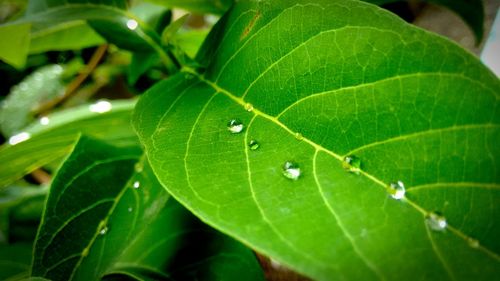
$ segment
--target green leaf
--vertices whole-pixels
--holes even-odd
[[[478,43],[480,43],[483,37],[484,33],[484,11],[483,0],[424,0],[427,2],[445,7],[449,9],[459,15],[469,26],[473,32],[475,36]],[[379,5],[400,1],[401,0],[364,0],[362,1],[373,3]]]
[[[29,276],[29,270],[31,261],[32,251],[32,245],[25,243],[18,243],[10,245],[0,245],[0,279],[6,281],[12,281],[21,279]]]
[[[105,40],[95,32],[92,28],[82,21],[72,21],[66,23],[60,24],[52,28],[44,29],[31,34],[31,40],[29,46],[29,53],[32,54],[41,53],[49,51],[77,50],[83,48],[99,45],[105,43]]]
[[[223,17],[208,37],[198,57],[207,70],[202,74],[188,69],[166,81],[161,82],[140,98],[135,110],[133,123],[145,147],[153,169],[163,186],[186,207],[209,224],[298,271],[320,280],[329,280],[334,276],[350,280],[384,279],[389,280],[491,280],[500,274],[500,229],[499,220],[500,146],[499,80],[472,55],[450,41],[409,25],[388,12],[363,2],[342,0],[264,1],[242,1]],[[426,222],[427,217],[437,219],[434,211],[442,213],[449,224],[441,231],[433,231],[437,223]],[[394,190],[388,184],[402,181],[407,189],[406,196],[400,200],[393,199]],[[300,177],[292,181],[298,171],[284,171],[283,167],[288,160],[300,168]],[[243,130],[237,127],[228,130],[228,121],[236,119],[243,123]],[[355,161],[348,165],[343,162],[348,155],[354,155],[361,161],[358,169]]]
[[[13,87],[11,91],[0,107],[0,130],[6,136],[10,136],[21,131],[25,127],[33,121],[37,110],[42,104],[60,96],[64,94],[64,87],[62,77],[64,68],[59,65],[48,65],[38,69],[28,76],[19,84]]]
[[[27,241],[32,242],[39,224],[47,192],[47,188],[28,186],[16,186],[10,186],[0,192],[0,244],[7,243],[13,241]]]
[[[29,41],[29,33],[31,26],[29,23],[22,23],[24,24],[12,25],[8,25],[0,26],[0,37],[5,38],[10,38],[7,40],[0,40],[0,59],[4,60],[7,63],[17,68],[21,68],[25,65],[29,47],[28,43]]]
[[[0,188],[3,187],[26,174],[38,168],[61,158],[69,153],[78,137],[81,133],[105,140],[118,146],[136,146],[138,142],[137,138],[130,125],[130,117],[135,101],[128,100],[109,102],[102,101],[92,105],[87,105],[58,112],[41,119],[29,127],[22,133],[12,137],[9,142],[15,143],[27,137],[28,139],[13,145],[3,145],[0,149]]]
[[[50,190],[46,208],[35,246],[32,275],[57,280],[98,280],[107,275],[129,275],[137,272],[162,279],[172,278],[176,280],[195,280],[181,276],[203,277],[214,269],[220,280],[231,280],[240,279],[245,274],[244,280],[262,280],[262,274],[252,253],[241,245],[230,239],[210,230],[192,217],[188,212],[172,199],[156,180],[145,158],[139,160],[137,155],[131,154],[125,149],[119,149],[91,139],[82,137],[54,180]],[[221,261],[226,262],[227,269],[222,270]]]
[[[149,2],[154,3],[160,5],[164,5],[168,7],[175,7],[184,9],[190,11],[203,14],[206,13],[221,14],[225,12],[232,4],[234,0],[146,0]]]

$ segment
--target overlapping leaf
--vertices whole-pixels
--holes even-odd
[[[127,149],[119,149],[91,139],[82,138],[53,181],[40,229],[36,240],[32,276],[55,280],[117,280],[182,280],[209,279],[214,270],[217,280],[258,280],[262,279],[262,274],[252,253],[234,240],[212,231],[195,219],[162,189],[148,165],[146,158],[139,159],[137,154]]]
[[[42,118],[23,132],[11,138],[11,143],[15,140],[20,141],[20,137],[30,137],[26,140],[13,145],[7,144],[0,147],[0,189],[8,184],[37,168],[41,167],[65,156],[71,151],[75,142],[81,133],[105,140],[118,146],[135,146],[138,142],[137,138],[130,125],[130,117],[135,101],[126,101],[102,102],[91,105],[87,105],[62,111]],[[106,105],[100,108],[96,105]],[[102,110],[110,110],[105,112]]]
[[[316,279],[384,280],[411,279],[442,280],[491,280],[500,274],[499,214],[500,146],[499,80],[474,57],[453,43],[411,26],[385,11],[360,1],[321,0],[279,1],[245,1],[235,6],[219,23],[206,40],[198,58],[207,68],[204,74],[188,69],[153,88],[137,104],[134,122],[156,175],[173,196],[208,223],[265,253]],[[399,180],[407,187],[406,196],[400,200],[392,199],[389,184]],[[344,156],[354,155],[361,160],[361,170],[354,174],[345,170]],[[284,176],[283,166],[288,161],[300,166],[300,176],[294,181]],[[246,126],[240,133],[232,133],[226,126],[231,119]],[[443,213],[448,225],[428,219],[435,212]]]

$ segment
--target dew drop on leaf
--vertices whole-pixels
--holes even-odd
[[[295,138],[300,141],[301,140],[303,140],[303,135],[302,134],[297,132],[296,134],[295,132]]]
[[[42,117],[41,117],[39,121],[41,125],[44,125],[45,126],[49,124],[50,122],[50,121],[49,117],[45,116],[44,116]]]
[[[128,207],[128,212],[132,212],[133,210],[133,208],[132,207]]]
[[[89,248],[84,248],[81,255],[82,257],[86,257],[89,253]]]
[[[397,200],[403,199],[405,196],[405,190],[404,183],[401,181],[396,181],[398,182],[391,183],[388,190],[392,198],[396,199]]]
[[[251,151],[252,150],[257,150],[260,146],[260,144],[255,140],[251,140],[248,144],[248,145]]]
[[[430,228],[431,229],[435,231],[443,231],[446,229],[447,225],[447,223],[445,217],[440,214],[436,212],[431,212],[433,213],[428,214],[426,218],[426,222],[427,224]]]
[[[101,235],[105,235],[108,231],[109,230],[108,226],[104,225],[103,224],[100,228],[99,234]]]
[[[227,127],[230,132],[234,134],[237,134],[242,132],[244,128],[244,126],[241,121],[240,121],[236,119],[233,119],[228,122]]]
[[[283,165],[283,175],[287,178],[294,180],[296,180],[300,177],[301,173],[301,171],[298,165],[295,163],[288,161]]]
[[[249,112],[252,112],[254,108],[252,104],[250,103],[246,103],[245,106],[245,110]]]
[[[343,165],[344,169],[352,173],[359,174],[361,167],[361,159],[353,155],[349,155],[344,158]]]
[[[103,100],[99,101],[95,102],[97,103],[92,104],[89,106],[89,110],[92,112],[99,113],[104,113],[109,111],[112,109],[112,105],[110,102]]]
[[[130,19],[129,19],[126,24],[128,29],[133,30],[135,30],[138,26],[138,22],[136,20]]]
[[[479,246],[479,241],[473,238],[469,238],[471,237],[467,238],[467,241],[470,247],[473,248],[478,248]]]
[[[10,145],[14,145],[25,141],[31,138],[31,137],[30,133],[26,132],[21,132],[21,133],[14,135],[8,139],[10,140],[8,141]]]
[[[138,189],[140,186],[140,182],[138,181],[136,181],[133,183],[133,187],[134,189]]]

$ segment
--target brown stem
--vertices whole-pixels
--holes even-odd
[[[43,185],[43,184],[47,184],[50,183],[51,179],[51,175],[41,169],[35,169],[31,174],[32,177],[39,183]]]
[[[108,45],[101,45],[96,49],[88,63],[85,67],[76,78],[72,80],[67,87],[64,95],[49,101],[41,105],[39,109],[38,108],[39,115],[45,115],[53,108],[67,99],[76,92],[76,91],[81,85],[88,77],[92,73],[106,53]]]

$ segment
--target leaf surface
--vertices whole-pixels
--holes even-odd
[[[227,270],[217,272],[219,279],[234,280],[244,269],[247,276],[244,280],[262,280],[262,275],[251,252],[237,242],[212,231],[191,216],[188,212],[172,199],[159,184],[144,158],[139,159],[138,155],[126,149],[113,147],[98,141],[82,138],[53,181],[35,246],[32,276],[47,278],[53,280],[99,280],[105,276],[134,275],[155,276],[155,280],[189,280],[183,275],[201,278],[215,269],[219,259],[231,263]],[[208,264],[208,270],[202,267]]]
[[[93,111],[96,104],[83,106],[58,112],[37,121],[23,132],[11,138],[11,142],[20,136],[27,135],[28,139],[13,145],[6,144],[0,147],[0,189],[10,183],[28,173],[51,162],[66,156],[71,150],[79,135],[83,133],[93,137],[105,140],[118,146],[134,146],[138,145],[138,140],[130,124],[131,113],[136,101],[115,101],[110,103],[110,111],[101,113]]]
[[[159,5],[164,5],[168,7],[176,7],[184,9],[190,11],[198,13],[206,13],[221,14],[225,12],[232,4],[234,0],[146,0]]]
[[[499,109],[500,81],[474,57],[453,43],[405,23],[395,16],[377,7],[358,1],[251,1],[238,4],[224,16],[208,37],[197,58],[206,66],[205,74],[189,69],[154,87],[139,100],[134,115],[134,124],[158,178],[174,197],[206,222],[270,256],[315,279],[328,280],[333,276],[349,280],[396,279],[489,280],[500,273],[499,215],[500,183]],[[442,213],[449,224],[442,231],[434,231],[427,218],[436,211]],[[401,180],[408,190],[402,200],[392,199],[390,184]],[[356,173],[346,172],[344,158],[353,154],[361,160],[361,169]],[[287,161],[300,166],[300,175],[296,181],[285,177],[283,167]],[[229,120],[239,120],[245,127],[240,134],[228,131]],[[253,139],[261,145],[255,150],[248,145]]]

